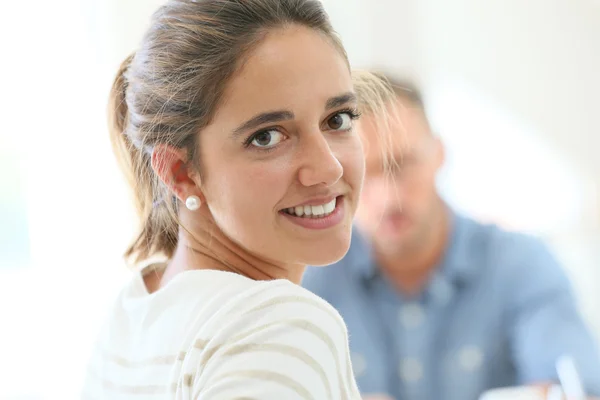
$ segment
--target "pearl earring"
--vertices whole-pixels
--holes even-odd
[[[185,203],[186,206],[189,210],[194,211],[198,210],[200,208],[201,202],[198,196],[192,195],[188,197],[187,196]]]

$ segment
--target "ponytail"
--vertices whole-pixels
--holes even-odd
[[[135,140],[136,137],[143,137],[135,126],[131,122],[127,93],[129,85],[128,70],[135,56],[135,52],[124,60],[120,66],[112,86],[109,103],[109,128],[111,144],[120,167],[126,178],[133,195],[136,212],[141,226],[137,235],[124,254],[126,259],[136,263],[144,260],[158,253],[171,257],[177,244],[178,226],[176,216],[176,211],[173,202],[155,202],[155,198],[161,198],[158,188],[158,182],[151,165],[151,155],[142,141]]]

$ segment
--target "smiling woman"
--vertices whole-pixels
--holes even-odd
[[[124,62],[114,82],[111,104],[114,111],[111,135],[114,147],[133,188],[141,224],[140,232],[125,255],[142,268],[119,297],[93,357],[85,389],[89,397],[124,398],[136,393],[161,398],[359,399],[348,354],[347,332],[340,316],[327,303],[298,286],[306,265],[327,265],[340,259],[349,248],[352,222],[362,185],[365,165],[362,144],[354,124],[363,108],[385,118],[384,105],[394,96],[385,83],[368,74],[351,74],[345,52],[318,0],[171,0],[157,11],[139,49]],[[159,256],[166,261],[152,264],[147,260]]]

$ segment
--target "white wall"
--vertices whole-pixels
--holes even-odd
[[[10,2],[10,12],[1,25],[4,54],[11,56],[2,66],[3,94],[3,128],[0,134],[8,136],[17,148],[23,165],[30,238],[31,266],[17,271],[0,271],[0,314],[4,320],[0,336],[0,398],[25,398],[20,396],[49,399],[77,398],[90,346],[97,332],[108,303],[128,275],[121,254],[134,229],[131,209],[111,152],[105,121],[108,90],[117,65],[116,56],[108,57],[114,44],[139,35],[125,29],[118,35],[113,26],[114,17],[102,2],[81,2],[77,0]]]
[[[600,106],[600,76],[597,72],[600,66],[600,37],[599,10],[588,1],[534,0],[527,1],[511,0],[492,0],[484,2],[473,0],[458,0],[450,2],[439,0],[420,1],[420,19],[419,31],[428,78],[455,78],[466,79],[520,118],[533,125],[544,139],[570,156],[585,170],[600,173],[600,162],[594,151],[600,147],[596,114]]]

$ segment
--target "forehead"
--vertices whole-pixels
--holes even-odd
[[[223,108],[235,109],[235,113],[241,119],[269,109],[289,109],[295,113],[299,108],[318,105],[321,109],[329,98],[352,90],[352,81],[350,71],[345,59],[329,39],[319,32],[301,26],[292,26],[271,31],[260,44],[252,50],[242,66],[228,84],[224,94]]]
[[[387,142],[391,147],[394,154],[399,155],[404,155],[408,154],[424,140],[431,135],[430,129],[422,109],[408,100],[398,98],[396,102],[390,105],[389,111],[390,119],[387,127],[380,121],[374,120],[372,115],[366,115],[361,119],[360,126],[361,136],[365,144],[366,157],[368,162],[371,160],[376,161],[382,159],[381,144],[381,136],[388,134],[390,139]],[[384,128],[389,128],[389,132],[383,132]]]

